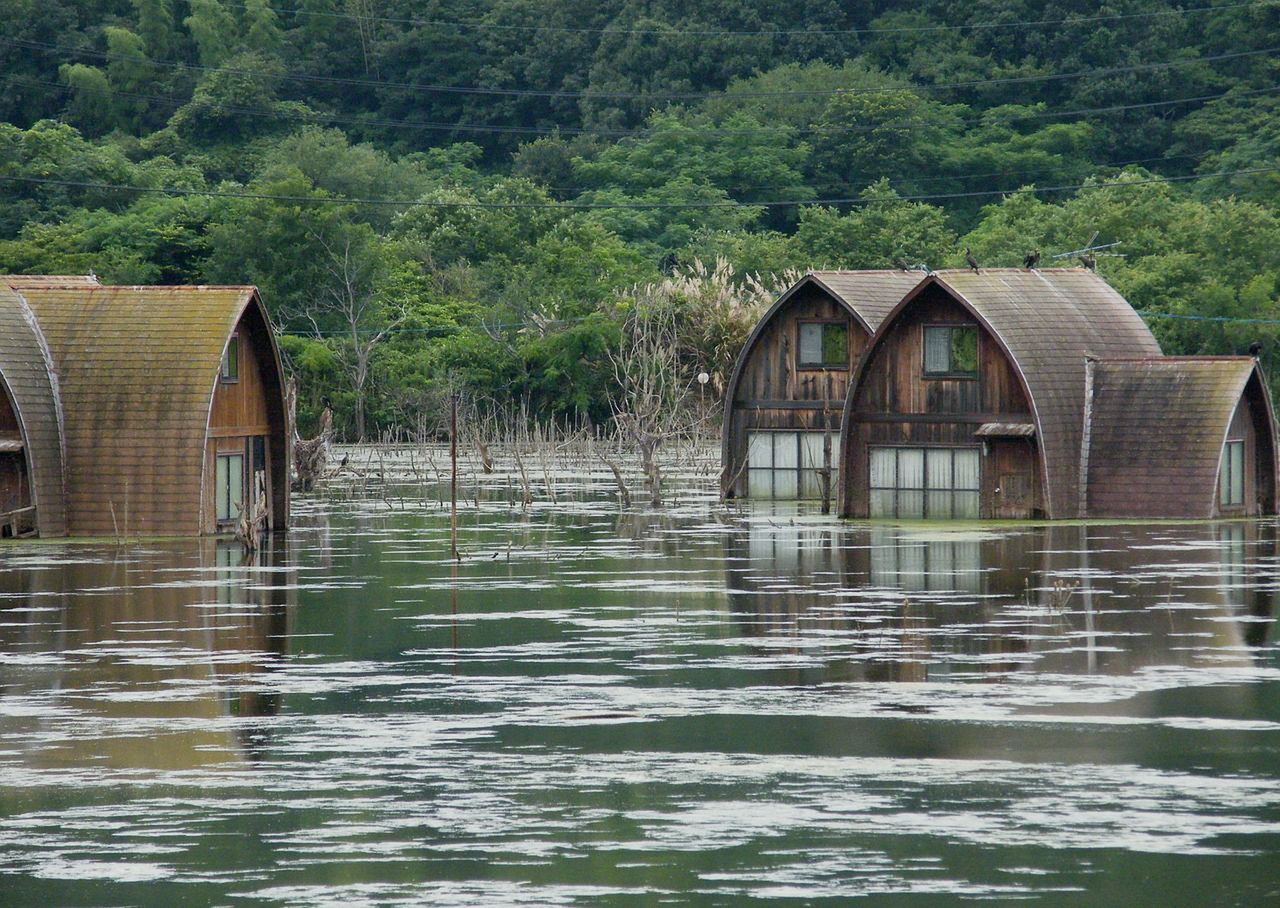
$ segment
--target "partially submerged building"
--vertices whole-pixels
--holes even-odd
[[[884,318],[852,375],[841,431],[841,514],[854,517],[934,519],[1238,516],[1276,513],[1276,427],[1265,383],[1253,358],[1165,358],[1145,323],[1123,298],[1093,272],[1080,269],[986,269],[936,272],[911,289]]]
[[[18,442],[21,459],[7,468],[25,478],[8,481],[0,532],[46,536],[197,535],[230,531],[244,509],[264,500],[269,528],[284,528],[288,523],[289,431],[280,358],[265,310],[254,287],[111,287],[83,278],[12,276],[0,278],[0,318],[5,328],[0,351],[0,372],[17,427],[7,424],[0,404],[0,459]]]
[[[839,458],[839,424],[851,372],[869,338],[895,304],[924,277],[918,272],[886,271],[821,271],[808,273],[779,297],[754,329],[737,360],[726,389],[722,442],[723,486],[727,497],[778,498],[820,498],[826,443],[831,443],[831,490],[835,489]]]
[[[1265,380],[1254,357],[1221,357],[1203,356],[1089,361],[1085,407],[1082,473],[1088,478],[1081,510],[1090,517],[1192,517],[1199,518],[1256,516],[1276,513],[1276,431]]]

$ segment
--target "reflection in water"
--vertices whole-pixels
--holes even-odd
[[[727,576],[731,610],[746,634],[764,637],[823,634],[844,652],[818,680],[852,679],[917,681],[1030,669],[1051,673],[1126,673],[1153,666],[1250,663],[1250,653],[1267,644],[1274,622],[1275,587],[1270,578],[1277,555],[1275,526],[1232,522],[1211,527],[1208,540],[1171,527],[1049,525],[1037,528],[960,530],[903,526],[847,527],[763,518],[751,523],[745,540],[732,545]]]
[[[0,572],[0,592],[7,620],[0,627],[0,695],[10,702],[30,701],[37,719],[27,721],[18,710],[1,717],[6,742],[21,748],[32,766],[88,766],[174,770],[251,759],[264,743],[254,719],[276,713],[280,699],[258,680],[286,654],[290,611],[288,572],[275,569],[284,559],[283,538],[274,540],[254,561],[245,564],[239,544],[212,540],[196,541],[175,551],[99,552],[69,547],[25,560],[24,569]]]

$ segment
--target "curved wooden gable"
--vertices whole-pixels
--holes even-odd
[[[842,438],[848,442],[854,401],[867,365],[904,311],[929,288],[937,287],[967,311],[998,345],[1016,375],[1031,408],[1040,452],[1046,517],[1067,518],[1080,516],[1080,466],[1087,357],[1160,356],[1160,347],[1143,320],[1122,297],[1095,273],[1082,269],[986,269],[976,273],[969,270],[936,271],[902,299],[877,330],[852,377],[842,420]]]
[[[739,398],[744,372],[766,336],[780,319],[807,289],[815,289],[850,316],[866,338],[872,336],[883,319],[906,293],[923,279],[922,273],[891,270],[874,271],[811,271],[782,293],[754,327],[736,361],[725,390],[722,441],[722,463],[728,473],[733,455],[734,435],[732,429],[735,404],[741,404]]]
[[[18,418],[31,485],[32,503],[36,508],[36,526],[41,536],[50,537],[66,535],[67,521],[63,466],[64,452],[59,394],[48,347],[32,312],[22,297],[0,282],[0,377]]]
[[[254,287],[113,287],[45,282],[22,290],[46,336],[60,386],[65,425],[66,483],[70,530],[73,535],[191,535],[200,533],[205,449],[212,400],[225,347],[247,310],[254,308],[265,325],[266,317]]]
[[[1161,357],[1148,359],[1099,361],[1093,365],[1087,439],[1088,516],[1140,516],[1158,518],[1209,518],[1217,515],[1218,477],[1224,443],[1239,405],[1251,406],[1258,448],[1257,461],[1264,487],[1256,491],[1264,513],[1275,513],[1275,421],[1267,387],[1253,357]]]

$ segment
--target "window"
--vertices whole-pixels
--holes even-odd
[[[924,331],[924,371],[926,375],[953,377],[976,377],[978,369],[978,338],[976,326],[925,326]]]
[[[238,382],[238,332],[232,334],[221,364],[221,381],[226,382]]]
[[[980,457],[978,448],[912,448],[872,447],[870,451],[869,482],[871,517],[931,519],[975,519],[979,518]]]
[[[244,498],[243,492],[244,476],[244,456],[240,454],[221,455],[216,456],[215,499],[215,510],[216,518],[219,523],[235,522],[239,519]]]
[[[1221,507],[1238,507],[1244,504],[1244,440],[1228,440],[1224,446],[1220,468],[1219,481],[1219,497]]]
[[[849,358],[848,353],[848,322],[800,322],[799,327],[799,366],[818,368],[847,366]]]
[[[748,438],[748,497],[765,499],[820,499],[822,495],[821,471],[824,466],[824,432],[752,432]],[[834,500],[838,482],[839,464],[839,436],[834,431],[831,436],[831,469],[830,492]]]

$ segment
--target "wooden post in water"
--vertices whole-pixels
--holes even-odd
[[[451,395],[450,447],[451,467],[451,557],[456,563],[459,559],[457,540],[457,403],[457,394],[455,390]]]

